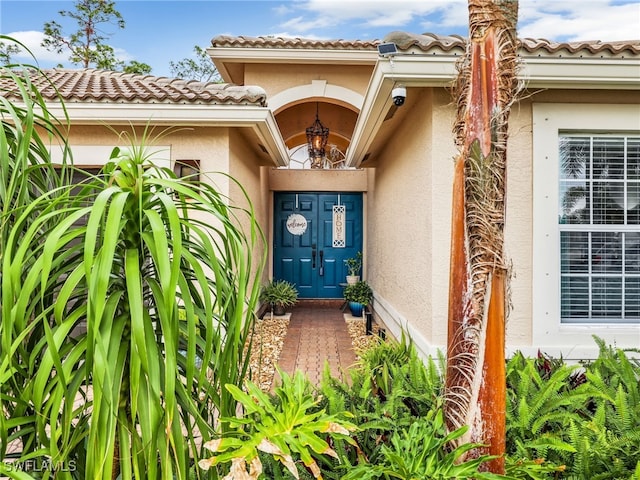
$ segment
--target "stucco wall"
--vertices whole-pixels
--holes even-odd
[[[447,330],[452,191],[454,158],[457,152],[451,131],[456,113],[449,93],[443,89],[423,90],[416,102],[409,105],[408,120],[394,126],[394,136],[380,156],[377,169],[371,175],[373,187],[369,199],[368,267],[370,280],[381,302],[378,306],[381,313],[392,317],[403,326],[408,322],[417,342],[422,342],[424,354],[446,345]],[[512,310],[507,325],[507,343],[511,346],[530,345],[532,336],[531,321],[532,198],[531,167],[531,103],[527,101],[513,110],[510,124],[508,176],[507,228],[505,234],[505,248],[514,268],[511,289]]]
[[[433,326],[432,284],[431,280],[433,269],[431,252],[432,232],[432,212],[430,199],[432,195],[432,181],[430,171],[432,151],[432,123],[431,112],[432,96],[429,91],[422,91],[416,101],[405,105],[410,111],[406,112],[411,120],[400,123],[396,117],[390,119],[394,134],[380,155],[375,173],[371,175],[373,186],[368,196],[367,259],[367,280],[371,283],[376,295],[376,312],[394,317],[401,324],[407,322],[425,338],[430,339]]]
[[[433,232],[430,245],[433,265],[430,280],[432,284],[433,324],[431,343],[439,348],[443,348],[446,344],[448,313],[448,300],[450,256],[452,194],[454,161],[457,151],[453,139],[452,128],[455,117],[455,109],[452,103],[450,92],[442,89],[433,89],[432,119],[432,136],[434,140],[432,153],[428,166],[432,188],[430,199],[432,215],[432,226]]]
[[[172,165],[176,160],[187,159],[200,159],[201,169],[206,172],[227,171],[229,163],[228,142],[228,129],[203,127],[185,128],[174,129],[172,133],[159,139],[154,138],[165,130],[159,127],[155,129],[145,142],[150,145],[159,145],[170,148],[168,151],[160,151],[156,156],[163,160],[170,160]],[[105,126],[73,126],[67,139],[70,145],[97,146],[103,146],[112,147],[117,145],[127,146],[132,142],[124,137],[118,139],[118,135]],[[115,126],[116,132],[131,132],[131,126]],[[228,181],[220,179],[220,190],[228,192]],[[142,141],[144,128],[136,128],[136,134],[137,140]],[[99,165],[107,162],[109,158],[96,157],[95,164]],[[135,138],[131,137],[136,144]]]
[[[441,89],[424,89],[415,102],[406,104],[409,110],[404,121],[393,125],[393,136],[379,156],[376,169],[370,172],[368,259],[369,278],[380,301],[375,309],[392,330],[394,325],[408,328],[423,353],[433,353],[434,349],[446,346],[452,189],[454,158],[457,152],[451,131],[455,114],[449,93]],[[510,351],[520,349],[532,354],[539,348],[549,352],[549,346],[533,344],[533,210],[534,206],[533,177],[533,133],[532,102],[554,102],[561,100],[568,103],[635,103],[639,100],[634,92],[565,91],[561,93],[542,91],[523,99],[512,107],[509,123],[505,241],[506,257],[512,267],[509,292],[511,308],[507,321],[507,346]],[[415,88],[411,95],[419,94]]]
[[[305,65],[293,64],[289,65],[247,64],[245,68],[245,85],[259,85],[264,88],[269,98],[287,89],[309,84],[314,80],[326,80],[328,83],[341,86],[364,95],[373,67],[367,66],[322,65],[319,69],[318,65]]]
[[[530,346],[532,342],[532,259],[533,227],[532,214],[533,209],[532,158],[532,113],[530,100],[526,100],[512,109],[509,120],[509,135],[507,147],[507,199],[505,233],[505,253],[512,266],[510,281],[510,299],[512,308],[508,316],[506,328],[506,343],[511,348]]]
[[[230,185],[229,194],[234,204],[245,208],[249,206],[245,195],[248,195],[253,208],[256,219],[266,238],[269,232],[269,200],[264,188],[259,163],[249,148],[246,140],[241,134],[239,130],[231,130],[229,137],[229,148],[230,162],[229,173],[239,184],[232,181]],[[253,253],[253,263],[254,269],[261,260],[262,255],[266,255],[267,244],[259,241]],[[241,217],[245,220],[243,224],[245,231],[249,234],[247,217]],[[268,269],[266,264],[261,280],[266,279]]]

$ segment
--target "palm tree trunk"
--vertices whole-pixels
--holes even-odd
[[[445,395],[445,410],[448,428],[452,430],[468,424],[469,429],[461,441],[482,443],[489,446],[469,453],[471,457],[482,454],[503,455],[505,450],[505,419],[506,397],[505,362],[505,319],[507,300],[508,266],[503,252],[506,192],[506,152],[508,115],[516,90],[516,29],[518,4],[516,0],[469,0],[470,35],[467,53],[460,64],[456,88],[458,111],[454,132],[460,152],[456,160],[453,199],[447,364]],[[504,473],[504,458],[487,463],[487,469],[495,473]]]

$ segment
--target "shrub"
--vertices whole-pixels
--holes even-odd
[[[535,359],[528,359],[518,353],[508,363],[507,371],[509,404],[507,412],[507,453],[517,458],[543,458],[553,464],[564,466],[562,478],[617,479],[640,478],[640,370],[638,360],[629,360],[623,350],[605,345],[601,339],[593,337],[600,348],[597,360],[581,365],[566,365],[562,360],[540,355]]]
[[[260,300],[272,306],[276,306],[287,307],[295,305],[298,299],[298,292],[294,284],[291,283],[284,280],[273,280],[263,286],[260,296]]]
[[[359,303],[366,306],[370,304],[373,298],[373,292],[369,284],[365,280],[361,280],[353,284],[347,285],[344,289],[344,297],[346,301],[352,302]]]
[[[47,113],[46,104],[30,82],[30,75],[41,75],[35,70],[21,75],[2,69],[22,95],[19,106],[6,99],[1,103],[3,155],[0,161],[3,201],[0,222],[0,338],[0,395],[3,411],[0,421],[0,460],[5,459],[8,442],[20,443],[23,449],[17,461],[29,466],[44,462],[60,471],[46,473],[59,478],[132,478],[141,474],[148,478],[187,478],[190,460],[199,456],[198,436],[208,439],[218,418],[234,415],[237,404],[225,384],[242,385],[250,359],[243,348],[251,329],[259,292],[258,280],[265,261],[264,239],[246,195],[246,209],[238,208],[209,183],[181,180],[169,169],[155,166],[151,144],[174,130],[168,129],[155,136],[148,126],[138,138],[134,127],[121,140],[131,143],[128,152],[116,148],[101,174],[90,178],[84,187],[68,185],[68,164],[57,174],[46,145],[37,132],[58,133],[63,130]],[[25,472],[13,472],[13,478],[29,478]],[[63,151],[68,152],[65,138],[59,137]],[[260,252],[256,270],[252,254]],[[82,323],[85,331],[70,335]],[[63,471],[73,461],[75,472]]]
[[[357,428],[346,419],[349,413],[328,414],[318,406],[318,401],[312,394],[312,387],[301,372],[297,372],[293,378],[279,370],[282,382],[275,390],[275,396],[269,396],[253,383],[247,382],[246,393],[233,384],[225,386],[243,407],[242,417],[225,418],[234,429],[230,431],[221,433],[219,438],[208,442],[203,446],[215,454],[211,457],[200,461],[199,466],[206,470],[217,465],[231,462],[231,478],[256,478],[263,470],[263,462],[258,453],[265,454],[283,466],[295,478],[299,477],[300,461],[315,478],[321,478],[318,458],[326,456],[339,460],[339,455],[329,444],[339,440],[354,444],[349,434]]]

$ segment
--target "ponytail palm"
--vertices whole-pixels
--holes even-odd
[[[16,438],[21,437],[24,450],[35,450],[35,422],[37,413],[32,402],[28,400],[30,382],[34,377],[33,353],[42,337],[37,325],[26,320],[31,316],[35,317],[46,300],[43,293],[42,302],[22,318],[14,315],[15,321],[9,321],[7,314],[15,306],[4,298],[5,284],[11,282],[11,277],[5,274],[5,262],[10,262],[7,252],[9,243],[21,244],[25,232],[31,228],[42,234],[53,226],[48,217],[40,218],[38,225],[33,227],[41,213],[42,203],[34,201],[47,192],[51,204],[58,202],[62,193],[59,187],[64,184],[69,172],[68,166],[69,152],[63,145],[63,160],[58,169],[48,160],[50,153],[47,139],[58,145],[63,135],[63,126],[48,115],[44,100],[35,86],[31,83],[26,68],[0,68],[0,116],[2,127],[0,131],[0,267],[0,393],[0,461],[6,457],[9,444]],[[23,250],[23,254],[32,263],[33,253],[29,244]],[[22,215],[20,227],[16,228],[16,220]],[[14,42],[8,37],[0,36],[3,41]]]
[[[257,266],[252,264],[252,253],[265,245],[251,208],[239,209],[209,183],[180,180],[171,170],[155,166],[148,148],[154,140],[172,132],[166,131],[152,140],[147,128],[141,138],[126,136],[131,145],[127,150],[116,149],[102,174],[87,181],[81,189],[54,188],[17,209],[3,241],[2,274],[2,347],[0,354],[3,409],[10,414],[3,420],[1,456],[9,440],[22,440],[23,458],[47,459],[58,471],[56,478],[110,479],[121,473],[121,478],[187,478],[191,462],[200,458],[200,435],[206,442],[218,417],[233,417],[237,403],[223,385],[241,385],[248,370],[248,357],[243,348],[252,325],[265,255]],[[77,326],[86,324],[86,333],[77,334]],[[41,162],[46,166],[50,159],[41,152]]]

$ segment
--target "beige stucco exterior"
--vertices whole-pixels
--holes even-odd
[[[170,149],[170,160],[199,159],[203,172],[226,172],[236,179],[247,193],[266,237],[267,266],[263,281],[273,273],[273,193],[315,191],[362,192],[364,201],[364,276],[376,292],[373,306],[376,319],[397,337],[406,329],[421,353],[430,354],[446,345],[453,168],[456,151],[452,131],[456,111],[450,89],[456,56],[445,50],[436,56],[407,55],[398,57],[392,67],[388,59],[356,53],[342,64],[335,52],[293,49],[283,62],[280,49],[250,50],[224,48],[220,66],[240,85],[258,85],[267,93],[267,107],[255,109],[243,122],[240,116],[224,116],[226,106],[210,107],[222,120],[206,120],[206,110],[177,123],[183,128],[162,140]],[[511,110],[509,128],[505,246],[512,267],[509,292],[511,303],[507,324],[507,347],[533,354],[539,349],[568,358],[577,347],[583,357],[595,353],[594,348],[571,344],[570,330],[564,341],[550,346],[536,343],[536,322],[553,320],[534,317],[534,292],[545,279],[535,277],[534,255],[535,245],[534,212],[540,199],[534,187],[534,177],[558,166],[534,155],[534,109],[536,104],[627,105],[632,120],[624,131],[640,135],[640,82],[633,80],[634,64],[640,74],[640,60],[632,55],[616,64],[606,57],[601,71],[596,57],[585,64],[578,55],[569,61],[562,56],[536,54],[522,65],[527,87]],[[331,131],[329,143],[335,142],[345,152],[349,169],[325,170],[298,170],[276,167],[283,159],[264,154],[293,148],[306,142],[304,131],[317,112]],[[117,138],[103,126],[75,122],[69,138],[72,145],[112,146]],[[595,326],[585,330],[623,346],[640,346],[640,325],[620,330]],[[248,205],[241,187],[222,176],[215,176],[215,185],[243,208]],[[408,88],[404,106],[392,106],[390,91],[401,82]],[[260,252],[254,252],[255,263],[259,261]]]
[[[330,84],[337,85],[364,95],[374,65],[367,66],[341,65],[295,65],[247,64],[245,68],[244,81],[246,85],[259,85],[264,87],[269,99],[286,90],[312,84],[313,80],[323,80]]]

